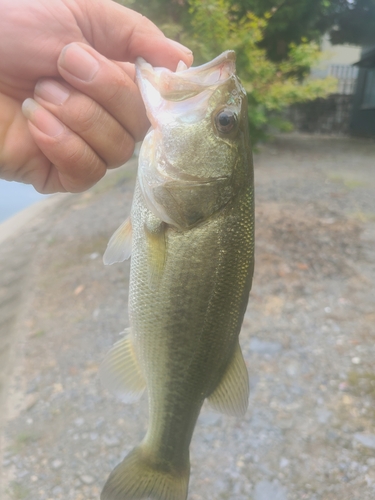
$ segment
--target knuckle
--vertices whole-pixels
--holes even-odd
[[[84,134],[90,132],[94,129],[96,129],[103,119],[103,111],[101,107],[94,101],[90,99],[85,100],[81,104],[72,106],[71,110],[69,110],[69,120],[72,124],[72,128],[79,134]]]
[[[126,101],[131,91],[131,86],[129,80],[121,74],[114,80],[112,85],[107,91],[108,93],[106,99],[108,105],[120,105]]]
[[[136,130],[134,134],[134,138],[135,142],[139,142],[139,141],[143,140],[150,126],[149,120],[148,119],[146,115],[144,113],[144,116],[139,120],[137,129]]]
[[[83,144],[83,145],[73,148],[69,149],[67,154],[66,157],[66,161],[69,165],[74,166],[82,164],[87,162],[89,156],[91,156],[89,150],[89,148],[87,144]]]
[[[65,158],[64,165],[64,177],[69,180],[69,191],[74,192],[79,192],[92,186],[102,178],[106,170],[105,164],[102,161],[87,144],[84,144],[70,149]]]
[[[131,136],[125,133],[126,134],[122,134],[121,138],[117,144],[116,153],[114,157],[108,161],[108,167],[115,167],[120,166],[127,162],[131,157],[134,151],[135,142]]]

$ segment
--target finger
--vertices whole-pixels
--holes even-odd
[[[78,14],[80,26],[85,37],[94,48],[107,57],[115,60],[134,62],[139,55],[155,66],[163,66],[175,71],[178,61],[183,60],[189,67],[193,59],[192,53],[189,49],[178,43],[165,37],[163,33],[148,19],[135,11],[126,8],[110,0],[100,1],[89,0],[89,7]]]
[[[39,148],[55,167],[51,169],[50,174],[46,181],[43,191],[48,193],[50,189],[59,190],[57,186],[71,192],[78,192],[86,190],[103,177],[106,171],[106,166],[104,162],[84,140],[70,130],[52,114],[37,103],[32,99],[25,99],[22,108],[24,115],[28,118],[30,132]]]
[[[35,100],[54,115],[71,130],[83,139],[105,163],[107,167],[114,167],[122,165],[131,157],[134,150],[134,141],[131,135],[122,127],[120,123],[99,104],[86,95],[79,92],[70,86],[50,79],[44,79],[39,81],[35,88]]]
[[[106,58],[87,45],[83,44],[71,43],[64,48],[58,60],[58,70],[63,79],[98,103],[124,127],[136,141],[143,139],[149,125],[141,95],[134,81],[122,67]]]
[[[0,131],[0,178],[11,181],[16,181],[28,184],[33,184],[36,189],[42,191],[45,181],[45,177],[50,167],[50,162],[43,154],[35,143],[30,133],[28,126],[27,121],[21,111],[19,102],[11,98],[0,93],[1,124]]]

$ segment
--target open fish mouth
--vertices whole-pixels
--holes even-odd
[[[154,68],[142,58],[138,58],[136,62],[136,67],[137,79],[142,95],[147,94],[150,85],[159,93],[160,98],[170,101],[178,101],[188,99],[212,87],[216,87],[221,84],[226,82],[231,76],[235,74],[235,62],[236,58],[234,50],[227,50],[211,61],[200,66],[188,68],[181,60],[177,67],[176,72],[173,72],[165,68]]]

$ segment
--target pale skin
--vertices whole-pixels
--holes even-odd
[[[190,66],[193,58],[190,50],[167,38],[152,22],[133,11],[108,0],[0,0],[0,178],[32,184],[40,193],[79,192],[89,188],[105,175],[106,170],[124,164],[132,155],[135,143],[143,138],[149,126],[142,100],[135,82],[134,61],[139,55],[155,66],[164,66],[174,71],[180,59]]]

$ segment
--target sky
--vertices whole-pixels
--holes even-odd
[[[46,195],[42,195],[35,191],[33,187],[29,185],[13,182],[8,182],[0,179],[0,223],[16,213],[36,202],[46,197]]]

